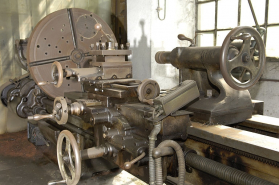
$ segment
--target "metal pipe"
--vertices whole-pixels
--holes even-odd
[[[254,9],[252,5],[251,0],[248,0],[248,1],[252,15],[255,22],[256,28],[259,29],[260,28],[255,14]]]
[[[155,147],[155,141],[157,140],[157,136],[161,130],[161,122],[158,122],[160,123],[154,125],[154,127],[149,136],[149,184],[151,185],[155,185],[155,164],[154,160],[152,156],[152,152]]]
[[[174,154],[174,150],[170,147],[163,147],[159,148],[155,148],[152,153],[153,154],[153,158],[157,159],[158,158],[163,156],[172,155]]]
[[[275,184],[262,179],[241,171],[214,161],[198,155],[193,153],[189,153],[185,156],[185,160],[186,164],[194,168],[202,171],[219,178],[233,184],[242,185],[253,185],[257,184],[266,185],[275,185]]]
[[[178,166],[179,164],[178,171],[178,185],[184,185],[185,183],[185,163],[184,154],[182,150],[180,145],[176,142],[172,140],[165,140],[158,145],[157,149],[159,149],[164,148],[162,149],[169,152],[169,149],[166,149],[166,147],[170,147],[174,149],[176,153],[178,160]],[[156,184],[159,185],[163,185],[163,179],[162,170],[161,157],[160,157],[156,159],[155,158],[156,168]],[[160,153],[164,153],[163,151]],[[155,152],[156,154],[156,151]]]
[[[29,64],[30,67],[41,65],[52,63],[56,61],[60,62],[63,61],[68,60],[71,58],[68,56],[63,56],[65,57],[54,58],[45,60],[35,61]]]
[[[259,81],[266,81],[275,82],[279,82],[279,80],[277,79],[272,79],[260,78]]]

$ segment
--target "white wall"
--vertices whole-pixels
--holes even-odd
[[[264,115],[275,117],[279,118],[279,104],[278,106],[279,98],[279,84],[278,82],[260,81],[249,90],[253,99],[260,100],[264,101]],[[262,78],[269,79],[275,79],[279,80],[279,65],[278,60],[276,61],[272,61],[271,59],[267,59],[267,60],[264,72]]]
[[[140,0],[142,1],[127,0],[127,12],[128,40],[131,44],[131,48],[133,52],[132,56],[130,58],[133,64],[133,77],[139,79],[151,78],[156,80],[160,85],[161,88],[170,88],[178,84],[178,70],[169,64],[165,65],[157,64],[155,60],[155,54],[159,51],[170,51],[176,47],[184,46],[185,47],[191,44],[187,41],[180,41],[176,38],[178,34],[184,34],[188,37],[193,38],[195,29],[195,0],[166,0],[166,17],[164,21],[159,20],[156,9],[158,6],[158,0]],[[164,8],[164,0],[160,0],[160,7]],[[164,9],[160,12],[160,17],[163,18]]]

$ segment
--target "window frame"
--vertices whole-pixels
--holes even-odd
[[[218,16],[218,1],[220,0],[209,0],[203,1],[195,0],[196,8],[195,12],[196,20],[195,25],[196,43],[199,43],[197,42],[198,40],[197,36],[198,34],[207,33],[213,33],[214,39],[213,41],[214,45],[212,46],[216,46],[217,40],[217,32],[220,31],[228,31],[234,29],[232,28],[226,28],[218,29],[218,24],[217,20]],[[215,14],[214,29],[204,30],[198,30],[198,6],[199,4],[212,3],[210,2],[215,2]],[[272,23],[268,24],[269,3],[269,0],[265,0],[265,11],[264,24],[259,25],[260,27],[264,27],[266,31],[263,38],[264,38],[264,43],[266,46],[267,36],[267,28],[270,27],[275,26],[279,26],[279,23]],[[241,4],[243,0],[238,0],[238,9],[237,26],[240,26],[241,18]],[[267,56],[267,58],[271,58],[274,62],[274,60],[279,61],[279,58],[277,57],[271,57]],[[256,27],[254,24],[252,27]]]

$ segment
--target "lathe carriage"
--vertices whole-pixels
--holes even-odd
[[[155,55],[156,62],[162,64],[170,63],[180,71],[179,85],[167,90],[161,90],[159,84],[153,79],[137,80],[132,77],[132,63],[125,57],[132,54],[129,43],[120,45],[109,26],[98,16],[85,10],[73,8],[60,10],[49,15],[40,21],[26,40],[19,40],[16,44],[20,65],[29,72],[1,87],[1,99],[3,104],[13,110],[19,117],[28,119],[29,140],[36,145],[56,144],[58,165],[63,179],[50,181],[49,184],[65,183],[69,185],[77,184],[82,175],[119,167],[129,172],[149,184],[227,184],[279,184],[279,163],[278,124],[256,121],[264,116],[258,115],[261,107],[251,99],[248,89],[256,83],[262,75],[265,63],[265,47],[259,33],[253,27],[236,27],[226,37],[221,47],[197,47],[193,44],[189,47],[176,47],[171,52],[161,51]],[[179,40],[190,40],[183,35],[178,35]]]

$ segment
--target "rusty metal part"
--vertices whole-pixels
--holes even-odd
[[[268,181],[278,184],[279,182],[278,171],[278,167],[274,166],[271,164],[265,163],[261,161],[256,158],[251,158],[251,153],[249,158],[238,152],[234,149],[230,147],[226,147],[230,150],[225,149],[226,146],[211,142],[207,142],[207,141],[199,138],[195,139],[198,137],[189,136],[185,144],[186,147],[196,151],[198,155],[202,156],[215,161],[223,164],[237,169],[250,174],[261,178]],[[191,180],[195,185],[194,181],[198,182],[191,177],[193,177],[199,181],[204,182],[198,184],[206,184],[203,179],[206,178],[202,173],[198,173],[198,176],[194,175],[200,170],[192,169],[192,172],[189,171],[186,176],[186,179]],[[216,178],[217,181],[221,181],[222,179]],[[212,184],[216,184],[213,181]],[[257,156],[252,156],[255,157]]]
[[[57,156],[60,172],[63,178],[63,180],[66,180],[66,184],[69,185],[76,185],[79,181],[81,174],[81,159],[80,150],[75,138],[71,132],[67,130],[63,130],[59,135],[57,142]],[[63,150],[64,140],[65,142],[65,151],[63,151]],[[70,175],[67,173],[66,168],[68,168]]]
[[[156,98],[160,93],[160,89],[159,84],[155,81],[151,79],[144,79],[140,85],[139,85],[137,89],[138,97],[140,101],[148,100]]]
[[[257,184],[268,185],[275,185],[274,183],[267,181],[257,177],[233,168],[214,161],[203,157],[193,153],[190,153],[185,156],[185,160],[186,164],[205,172],[215,176],[230,183],[240,185],[253,185]]]
[[[247,27],[237,27],[230,31],[226,37],[223,43],[221,48],[220,59],[220,69],[225,80],[231,87],[237,90],[245,90],[253,86],[260,78],[263,72],[266,60],[265,55],[265,46],[261,37],[257,31],[254,28],[246,26]],[[237,56],[230,60],[228,58],[228,52],[230,45],[232,41],[237,39],[243,40],[243,45]],[[242,81],[242,79],[236,79],[232,76],[231,71],[239,67],[242,67],[250,73],[250,77],[249,81]],[[251,42],[251,38],[254,38],[257,44],[256,43],[259,53],[259,63],[257,67],[255,64],[251,59],[254,54],[253,50],[250,49]]]
[[[90,47],[91,43],[97,43],[103,34],[98,32],[94,37],[87,38],[89,32],[94,33],[91,27],[86,28],[85,24],[91,25],[93,20],[101,24],[104,30],[115,40],[116,40],[113,33],[107,24],[98,16],[88,11],[82,9],[75,8],[71,9],[63,9],[48,15],[37,24],[30,36],[27,47],[27,58],[28,68],[32,77],[36,83],[43,81],[52,81],[51,72],[51,63],[58,61],[61,65],[63,69],[68,68],[82,67],[87,64],[91,57],[84,54],[90,52]],[[57,89],[51,85],[41,86],[41,89],[49,96],[53,98],[64,95],[64,92],[73,91],[81,91],[81,84],[73,79],[64,80],[60,88]],[[80,51],[77,56],[75,51]],[[78,57],[78,60],[74,59]],[[71,54],[75,53],[75,55]]]
[[[192,122],[192,127],[188,128],[189,135],[198,136],[203,139],[207,139],[207,140],[231,147],[246,152],[265,158],[267,158],[274,161],[279,162],[279,155],[278,157],[279,148],[274,147],[278,144],[278,139],[258,134],[240,130],[226,126],[218,125],[209,126],[194,122]]]
[[[143,158],[144,158],[146,154],[145,153],[144,151],[143,153],[131,161],[130,162],[126,162],[124,163],[124,167],[126,170],[130,169],[133,164],[139,161]]]
[[[24,39],[20,39],[15,41],[16,57],[17,55],[18,60],[17,60],[19,65],[21,65],[19,66],[25,70],[27,70],[27,65],[26,52],[27,48],[28,38]]]
[[[251,159],[259,161],[265,164],[271,165],[275,167],[279,168],[279,162],[263,157],[250,153],[240,150],[233,148],[229,146],[223,145],[216,142],[214,142],[204,139],[191,135],[188,135],[189,139],[193,139],[194,141],[198,141],[198,142],[207,144],[211,146],[217,147],[230,152],[234,153],[238,155],[244,156]]]

